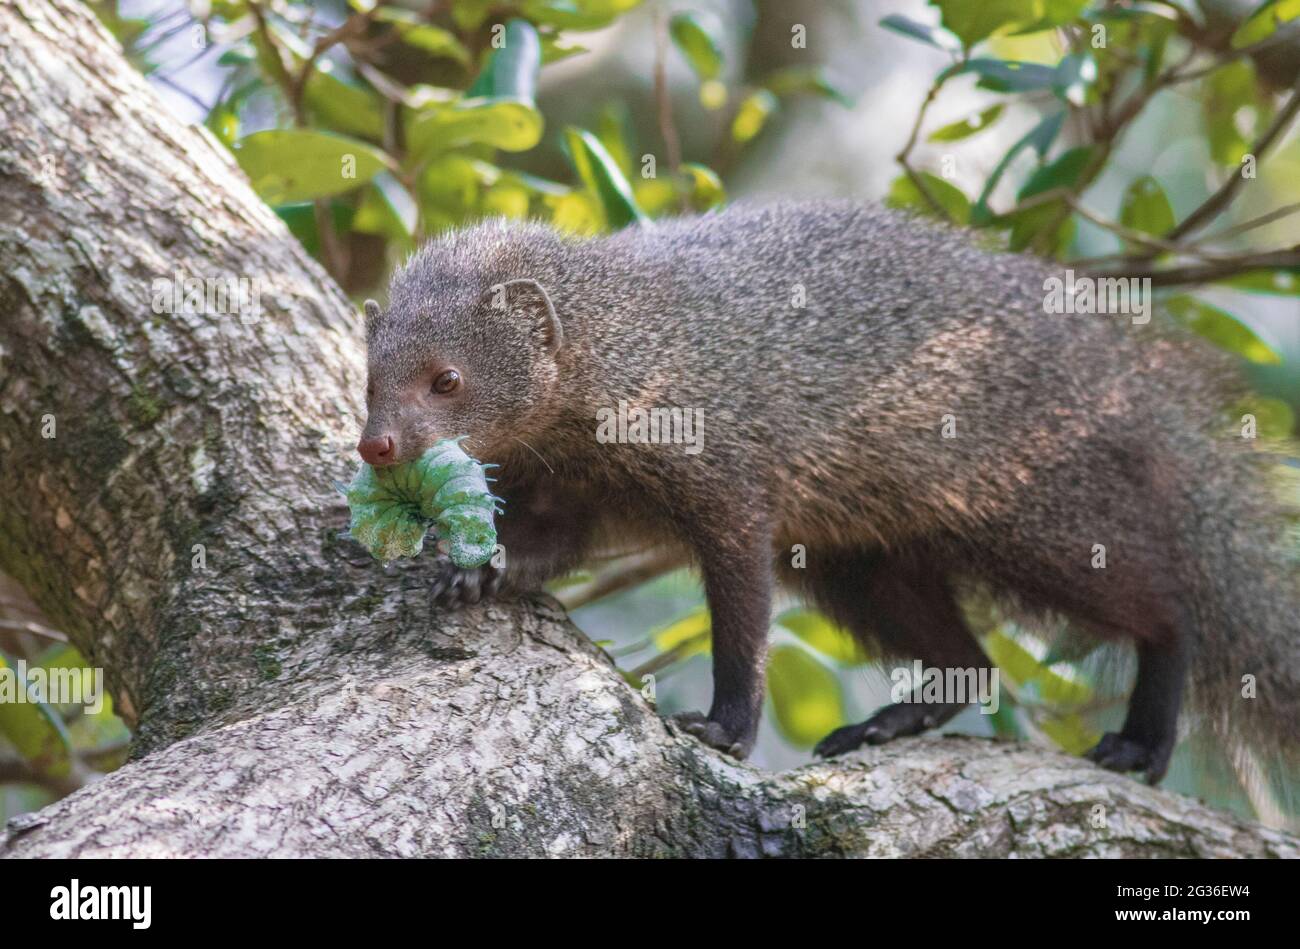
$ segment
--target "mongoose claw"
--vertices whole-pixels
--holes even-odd
[[[1158,783],[1166,772],[1173,748],[1173,742],[1167,742],[1153,748],[1139,740],[1116,733],[1106,733],[1101,740],[1085,757],[1106,769],[1119,772],[1144,771],[1146,781],[1153,785]]]
[[[440,572],[431,586],[430,595],[434,602],[443,609],[456,610],[496,596],[500,589],[504,574],[503,570],[488,564],[478,568],[466,569],[456,567],[446,556],[439,556]]]
[[[738,759],[743,759],[747,753],[744,742],[734,739],[724,726],[699,712],[692,711],[675,714],[670,720],[680,729],[698,739],[706,745]]]

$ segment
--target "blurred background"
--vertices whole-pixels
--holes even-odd
[[[203,127],[245,170],[253,186],[352,297],[381,296],[386,273],[427,236],[487,215],[542,218],[573,233],[597,233],[667,215],[701,213],[732,201],[820,195],[882,201],[971,228],[988,245],[1048,255],[1074,266],[1153,275],[1170,319],[1179,320],[1238,357],[1258,393],[1248,406],[1224,406],[1225,418],[1255,417],[1259,438],[1278,451],[1278,490],[1297,494],[1294,442],[1300,402],[1300,142],[1295,121],[1300,52],[1300,4],[1296,0],[1121,3],[1074,0],[437,0],[293,2],[289,0],[106,0],[90,3],[177,119]],[[696,577],[648,555],[601,563],[554,586],[580,627],[612,654],[635,687],[653,691],[661,712],[706,708],[710,699],[709,620]],[[967,611],[1002,672],[1004,703],[997,716],[963,713],[948,730],[1020,738],[1081,753],[1121,719],[1131,671],[1125,657],[1098,649],[1058,647],[1059,627],[1023,628],[974,599]],[[774,614],[768,707],[753,763],[775,770],[804,762],[818,738],[888,702],[888,677],[826,620],[791,600]],[[91,717],[74,708],[0,704],[0,819],[38,808],[121,763],[130,731],[110,710]],[[1276,823],[1284,819],[1295,784],[1271,783],[1200,738],[1192,720],[1165,785]],[[82,662],[12,581],[0,576],[0,664],[51,667]]]

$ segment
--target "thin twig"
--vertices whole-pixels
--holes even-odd
[[[15,621],[0,619],[0,629],[28,633],[62,642],[68,642],[67,635],[59,631],[35,622]]]
[[[567,610],[573,610],[622,591],[639,585],[685,565],[685,559],[679,554],[661,551],[635,556],[629,563],[619,563],[586,582],[555,593]]]
[[[1246,179],[1238,168],[1208,199],[1169,232],[1168,239],[1176,240],[1198,229],[1216,217],[1230,204],[1239,188]],[[1277,114],[1268,128],[1248,152],[1258,164],[1264,154],[1281,135],[1300,110],[1300,84],[1297,84],[1284,108]]]
[[[1012,214],[1057,201],[1062,201],[1074,212],[1127,241],[1160,252],[1183,254],[1206,260],[1225,258],[1230,255],[1216,253],[1193,246],[1185,246],[1171,242],[1159,236],[1135,230],[1089,209],[1082,202],[1068,187],[1058,187],[1026,199],[1011,210]],[[1129,255],[1115,255],[1120,258]]]
[[[1238,225],[1233,226],[1206,236],[1204,241],[1221,241],[1275,221],[1300,211],[1300,201],[1277,209],[1273,211]]]
[[[1166,269],[1157,269],[1148,260],[1140,259],[1132,260],[1129,265],[1089,272],[1099,277],[1149,278],[1154,286],[1165,286],[1207,283],[1255,270],[1300,267],[1300,245],[1291,248],[1257,253],[1250,253],[1220,259],[1204,263]]]
[[[925,116],[947,79],[948,73],[946,69],[942,76],[932,84],[918,112],[905,145],[894,158],[903,168],[905,173],[929,205],[945,220],[952,220],[948,212],[930,190],[927,184],[918,172],[909,163],[910,155],[917,142]]]

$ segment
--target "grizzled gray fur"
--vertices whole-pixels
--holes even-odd
[[[499,466],[505,571],[449,572],[439,592],[449,602],[472,602],[500,585],[523,591],[572,568],[596,551],[665,545],[699,565],[712,613],[715,693],[710,713],[683,717],[687,730],[740,757],[753,745],[764,693],[763,667],[773,581],[791,585],[874,649],[932,666],[981,668],[988,663],[956,605],[955,591],[982,587],[1028,613],[1066,616],[1085,635],[1134,643],[1139,669],[1127,721],[1091,753],[1103,765],[1160,779],[1174,745],[1185,683],[1220,735],[1264,732],[1289,749],[1300,737],[1300,584],[1281,542],[1282,514],[1265,489],[1271,457],[1240,435],[1240,418],[1219,414],[1237,390],[1232,370],[1200,343],[1168,328],[1136,328],[1121,316],[1051,314],[1044,310],[1045,278],[1059,274],[1041,260],[980,250],[959,233],[886,210],[845,203],[799,203],[734,209],[585,240],[568,239],[539,224],[485,223],[430,242],[393,277],[386,308],[368,305],[369,416],[362,448],[381,463],[413,459],[439,437],[467,435],[466,450]],[[597,440],[597,419],[620,405],[703,412],[702,452],[677,444]],[[818,751],[833,754],[941,724],[961,706],[900,704],[829,735]],[[1257,677],[1258,698],[1241,697],[1245,675]],[[807,553],[806,567],[791,566],[795,545]],[[1105,545],[1105,567],[1095,566],[1095,545]]]

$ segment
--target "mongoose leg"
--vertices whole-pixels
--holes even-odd
[[[479,568],[468,570],[455,567],[448,558],[442,557],[442,570],[430,593],[440,607],[453,610],[491,598],[500,593],[514,595],[534,590],[547,580],[560,575],[579,564],[586,550],[595,520],[590,504],[549,487],[507,485],[494,490],[503,500],[504,513],[498,518],[499,557]]]
[[[880,648],[886,655],[919,660],[929,667],[983,670],[992,667],[966,625],[944,576],[919,555],[860,552],[834,557],[810,566],[806,584],[811,598],[869,648]],[[864,744],[878,744],[940,726],[966,707],[966,703],[925,703],[915,694],[911,702],[885,706],[862,723],[841,727],[824,738],[815,749],[815,754],[825,757],[846,753]]]
[[[1039,550],[1009,548],[993,552],[983,563],[997,566],[995,576],[1024,600],[1066,616],[1101,638],[1134,641],[1138,657],[1138,674],[1123,728],[1117,733],[1107,734],[1087,756],[1105,767],[1119,772],[1140,771],[1154,784],[1164,775],[1176,740],[1176,725],[1196,634],[1182,594],[1173,581],[1178,571],[1168,568],[1176,553],[1159,521],[1143,536],[1128,536],[1114,526],[1107,527],[1111,549],[1122,553],[1103,569],[1080,566],[1077,554],[1071,560],[1069,547],[1084,528],[1067,527],[1060,535],[1039,534]],[[1151,511],[1163,511],[1169,504],[1156,494],[1145,506]]]
[[[1140,642],[1137,648],[1139,664],[1136,684],[1130,700],[1124,726],[1119,733],[1107,733],[1087,757],[1108,769],[1122,772],[1142,771],[1150,784],[1157,784],[1166,772],[1177,737],[1176,725],[1190,658],[1185,638],[1178,637],[1169,645]]]
[[[756,529],[727,533],[723,521],[717,521],[718,533],[699,529],[702,522],[696,521],[692,544],[699,560],[712,621],[714,697],[707,718],[695,712],[676,717],[683,729],[715,748],[742,759],[750,753],[756,737],[764,695],[764,669],[769,626],[772,581],[771,542],[765,531]]]

